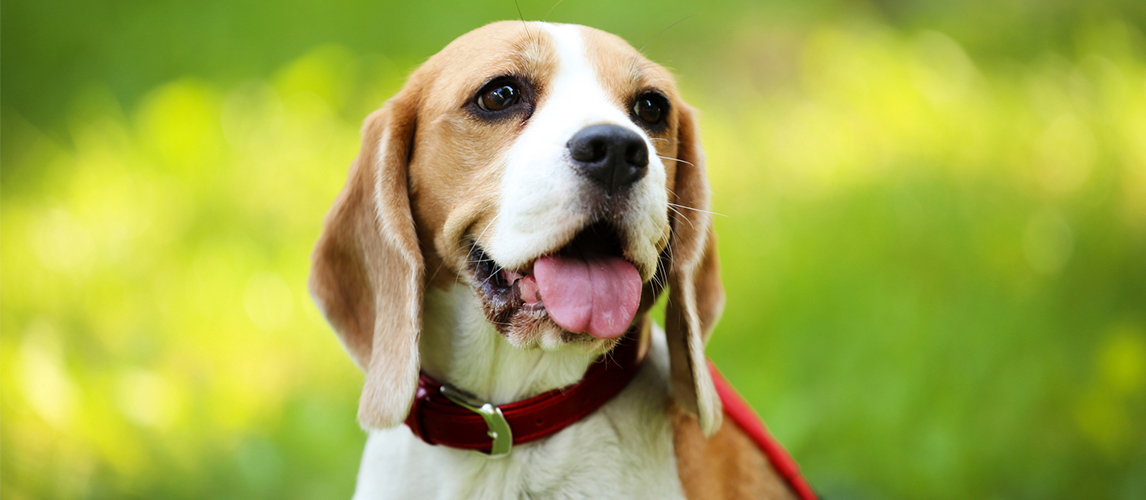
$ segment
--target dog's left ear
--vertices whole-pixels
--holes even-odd
[[[709,203],[710,193],[705,170],[704,155],[700,142],[693,109],[682,102],[679,112],[677,163],[674,183],[675,203],[684,207],[674,211],[671,223],[670,260],[668,273],[670,290],[666,310],[665,328],[670,355],[674,399],[680,407],[696,415],[704,435],[710,435],[720,428],[722,417],[722,405],[709,372],[704,347],[723,309],[724,295]]]
[[[325,227],[313,253],[309,287],[312,296],[350,355],[366,377],[359,404],[358,419],[362,427],[376,429],[396,426],[406,418],[415,395],[420,364],[419,353],[424,264],[410,208],[407,174],[416,121],[417,85],[410,82],[400,93],[368,117],[362,129],[362,147],[350,170],[348,181],[325,220]]]

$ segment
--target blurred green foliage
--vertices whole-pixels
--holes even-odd
[[[676,71],[687,99],[700,109],[713,184],[728,306],[708,351],[829,498],[1146,498],[1146,35],[1146,4],[1140,1],[806,2],[632,2],[519,0],[525,18],[587,24],[617,33]],[[0,337],[0,493],[5,498],[330,498],[350,496],[364,437],[354,420],[360,378],[304,291],[309,251],[357,147],[360,120],[395,91],[415,65],[463,32],[493,20],[518,17],[511,2],[72,2],[20,0],[2,5],[2,113]]]

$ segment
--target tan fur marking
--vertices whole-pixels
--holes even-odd
[[[538,107],[543,106],[549,79],[556,74],[557,62],[552,39],[536,26],[528,28],[519,22],[505,21],[484,26],[458,38],[424,64],[415,74],[425,74],[428,84],[423,94],[410,172],[411,203],[431,286],[446,289],[460,278],[455,271],[467,268],[468,248],[465,237],[467,233],[482,234],[496,215],[505,154],[521,132],[520,120],[512,119],[493,124],[478,121],[463,107],[488,80],[499,75],[517,75],[533,85]]]
[[[650,61],[634,49],[623,39],[613,34],[581,26],[580,31],[585,42],[588,58],[600,77],[601,84],[613,95],[619,97],[632,98],[636,91],[651,88],[673,93],[669,100],[676,100],[674,79],[671,74],[660,66]],[[628,100],[616,102],[620,105],[626,105]]]
[[[678,471],[686,497],[692,500],[743,499],[796,499],[783,479],[778,475],[757,445],[736,425],[726,420],[719,430],[706,439],[698,426],[696,417],[674,406],[670,411],[674,432],[673,439]]]

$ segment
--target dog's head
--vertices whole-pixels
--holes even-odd
[[[487,318],[510,343],[520,348],[559,349],[573,345],[605,353],[667,286],[670,290],[665,323],[671,359],[674,397],[680,406],[696,413],[706,433],[719,426],[720,408],[702,351],[723,304],[702,153],[691,108],[680,99],[671,75],[615,36],[586,27],[502,21],[476,30],[454,41],[413,73],[405,87],[365,121],[361,151],[351,168],[348,183],[336,201],[314,253],[309,289],[366,378],[358,418],[368,428],[397,426],[407,415],[417,385],[423,293],[429,287],[448,287],[457,282],[467,283],[482,305]]]

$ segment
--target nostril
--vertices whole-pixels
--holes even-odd
[[[608,154],[608,145],[603,139],[594,137],[590,138],[576,137],[567,145],[574,160],[584,163],[597,163],[606,158]]]
[[[604,141],[596,141],[591,144],[592,149],[590,162],[596,162],[605,159],[608,153],[608,148]]]
[[[643,167],[647,166],[649,159],[647,149],[643,141],[633,143],[627,148],[625,158],[628,163],[636,167]]]

